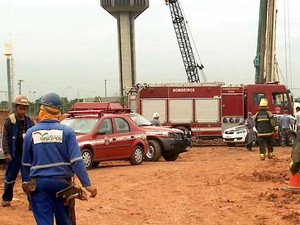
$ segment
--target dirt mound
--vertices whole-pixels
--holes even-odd
[[[149,224],[162,225],[166,224],[175,225],[230,225],[234,224],[265,225],[294,225],[300,221],[300,195],[283,191],[282,188],[287,185],[289,178],[289,164],[291,147],[275,148],[276,158],[272,160],[260,161],[257,147],[254,148],[254,152],[249,152],[243,147],[193,147],[189,152],[181,154],[175,162],[167,162],[162,159],[157,162],[145,162],[139,166],[132,166],[127,161],[104,162],[97,168],[88,171],[92,181],[98,188],[99,196],[86,202],[76,201],[77,223],[88,225],[101,224],[110,225]],[[0,208],[1,220],[1,225],[24,225],[24,221],[29,225],[35,224],[32,213],[27,210],[26,197],[20,187],[20,178],[18,178],[15,187],[14,199],[10,208]],[[0,181],[3,183],[5,170],[0,170]],[[2,194],[3,185],[0,188]],[[11,218],[15,218],[12,224]]]

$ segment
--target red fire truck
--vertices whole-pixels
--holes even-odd
[[[136,87],[128,89],[127,94],[128,107],[141,114],[148,119],[152,119],[153,112],[159,112],[161,123],[187,131],[191,131],[193,137],[207,138],[220,137],[225,129],[235,126],[244,120],[248,112],[252,112],[254,114],[258,111],[260,99],[265,97],[269,103],[269,110],[275,114],[282,114],[286,108],[292,114],[292,96],[285,86],[277,83],[240,85],[226,85],[222,83],[203,83],[191,84],[186,83],[182,84],[137,84]]]

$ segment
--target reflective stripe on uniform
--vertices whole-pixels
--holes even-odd
[[[68,162],[60,162],[58,163],[54,163],[41,165],[33,166],[32,165],[31,169],[38,169],[47,168],[61,166],[65,165],[68,166],[72,164]]]
[[[269,118],[259,118],[258,117],[257,122],[268,121],[269,121]]]
[[[259,137],[266,136],[270,136],[274,134],[272,133],[258,133],[257,136]]]

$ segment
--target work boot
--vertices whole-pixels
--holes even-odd
[[[274,153],[272,152],[270,153],[268,153],[268,157],[269,159],[273,159],[274,157]]]
[[[2,207],[7,207],[11,205],[10,202],[11,201],[2,201],[2,205],[1,203]]]
[[[265,160],[265,154],[260,154],[260,158],[261,160]]]

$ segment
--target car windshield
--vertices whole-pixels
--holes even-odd
[[[152,125],[150,121],[143,117],[142,115],[134,113],[130,113],[132,114],[129,114],[129,116],[136,125],[141,126],[150,126]]]
[[[91,132],[95,126],[98,120],[98,118],[68,118],[61,121],[61,124],[64,124],[68,126],[73,129],[76,134],[87,134]]]

